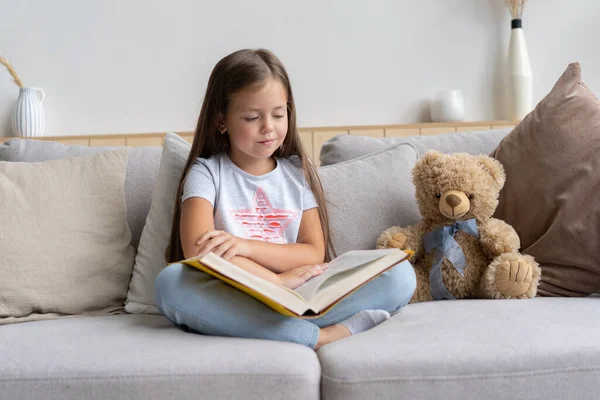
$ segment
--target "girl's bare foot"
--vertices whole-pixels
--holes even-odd
[[[320,329],[318,340],[314,350],[317,350],[324,345],[343,338],[351,336],[351,332],[343,325],[337,324]]]
[[[349,318],[337,324],[320,329],[320,332],[317,344],[314,350],[318,350],[321,346],[332,342],[370,329],[376,326],[390,318],[390,314],[384,310],[362,310]]]

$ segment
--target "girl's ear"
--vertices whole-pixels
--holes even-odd
[[[216,120],[216,124],[217,130],[218,130],[222,133],[224,133],[226,131],[225,120],[224,115],[221,113],[219,113]]]

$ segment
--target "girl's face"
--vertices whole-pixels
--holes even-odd
[[[271,162],[270,158],[277,148],[283,143],[288,130],[287,99],[286,92],[282,84],[277,79],[269,78],[262,86],[243,89],[233,94],[230,100],[229,110],[223,120],[224,126],[227,130],[231,146],[229,154],[231,160],[239,166],[244,165],[254,164],[258,161],[267,161]]]

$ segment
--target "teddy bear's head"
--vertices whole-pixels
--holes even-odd
[[[416,191],[416,196],[421,215],[426,220],[431,223],[447,224],[453,221],[475,218],[481,221],[490,218],[493,214],[498,204],[498,195],[505,181],[504,167],[498,161],[488,156],[482,155],[476,156],[465,153],[457,153],[445,154],[431,150],[425,153],[415,165],[413,169],[413,181]]]

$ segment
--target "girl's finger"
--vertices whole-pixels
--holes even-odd
[[[213,252],[217,255],[221,256],[231,248],[233,244],[231,240],[227,241],[225,241],[221,244],[217,246],[213,249]]]
[[[311,269],[317,271],[323,271],[328,268],[327,267],[327,266],[323,264],[319,264],[312,267]]]
[[[310,270],[308,270],[301,273],[300,276],[305,282],[313,276]]]
[[[237,249],[233,244],[222,256],[224,259],[229,260],[233,257],[237,255]]]
[[[207,251],[211,251],[213,250],[224,243],[230,239],[226,236],[216,236],[208,241],[206,244],[207,247],[210,247],[210,250]]]
[[[213,230],[205,233],[197,240],[196,244],[198,245],[210,239],[218,236],[224,233],[225,232],[217,230]]]
[[[212,232],[213,231],[207,231],[199,237],[196,243],[198,245],[199,245],[204,242],[205,242],[209,239]]]
[[[225,241],[228,237],[216,237],[214,238],[209,240],[202,245],[199,250],[197,255],[200,257],[203,256]]]
[[[314,268],[309,270],[308,270],[306,274],[307,275],[307,279],[309,279],[320,274],[322,272],[319,270]]]

